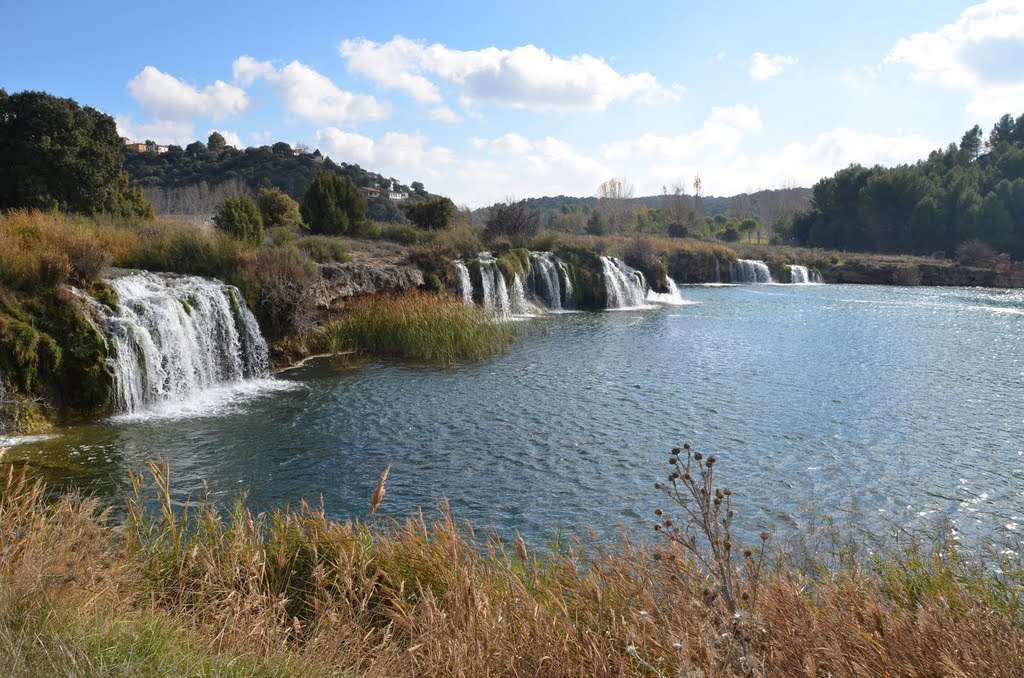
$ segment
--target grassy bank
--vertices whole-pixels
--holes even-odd
[[[10,475],[0,488],[0,670],[5,675],[227,675],[464,676],[497,675],[562,676],[800,675],[844,676],[887,675],[1019,676],[1024,657],[1020,571],[987,571],[952,553],[903,550],[866,562],[800,571],[772,549],[762,563],[758,547],[748,555],[736,544],[734,559],[715,556],[715,542],[703,539],[694,552],[670,539],[643,544],[625,540],[613,547],[584,547],[575,541],[561,550],[535,550],[520,539],[509,543],[459,523],[444,509],[433,523],[421,517],[402,522],[336,523],[312,506],[255,515],[238,502],[229,511],[200,501],[183,517],[168,501],[166,468],[152,467],[154,492],[135,495],[123,526],[111,526],[91,503],[69,497],[49,503],[41,490]],[[668,510],[658,517],[661,537],[688,523],[671,523]],[[712,496],[733,500],[711,483],[706,505]]]
[[[511,324],[495,322],[481,307],[469,306],[452,296],[414,291],[399,294],[377,295],[354,300],[340,317],[327,323],[319,329],[311,342],[315,351],[333,353],[352,350],[376,356],[445,364],[451,364],[459,360],[479,360],[495,353],[503,352],[517,337],[516,329]]]

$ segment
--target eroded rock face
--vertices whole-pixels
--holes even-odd
[[[339,264],[324,264],[320,266],[325,285],[318,300],[319,304],[328,308],[334,308],[346,299],[353,296],[403,290],[424,285],[423,273],[416,267],[392,264],[353,261]]]

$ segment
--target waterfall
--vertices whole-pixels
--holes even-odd
[[[511,291],[509,298],[509,310],[512,315],[527,315],[531,314],[531,310],[527,302],[524,287],[518,275],[514,274]]]
[[[653,289],[649,289],[646,296],[647,302],[676,306],[694,303],[683,299],[676,283],[671,277],[666,276],[668,291],[667,293],[657,293]]]
[[[214,386],[268,375],[268,349],[255,319],[236,288],[217,281],[198,277],[148,273],[134,273],[109,281],[120,301],[114,309],[92,301],[101,319],[109,351],[108,364],[113,374],[114,398],[119,411],[130,413],[161,403],[181,403]]]
[[[730,262],[730,278],[732,283],[768,283],[773,282],[767,265],[763,261],[739,259]]]
[[[811,270],[809,274],[809,282],[815,284],[823,284],[823,280],[821,274],[816,270]]]
[[[574,302],[573,298],[574,290],[568,269],[565,263],[560,260],[557,261],[558,267],[562,274],[564,281],[564,308],[572,308]]]
[[[606,309],[644,308],[647,285],[642,273],[628,266],[620,260],[616,258],[601,256],[606,295]]]
[[[473,291],[469,271],[464,262],[458,260],[454,262],[459,276],[459,289],[462,300],[465,304],[470,305],[473,303],[472,294]]]
[[[531,256],[531,276],[535,282],[532,286],[538,296],[545,302],[549,309],[557,311],[562,309],[562,295],[559,277],[559,267],[556,263],[552,254],[548,252],[533,252]]]
[[[500,317],[505,318],[509,317],[511,313],[509,296],[505,280],[493,256],[488,252],[481,252],[479,258],[479,265],[481,276],[485,309]]]
[[[715,256],[714,260],[713,279],[713,283],[721,283],[720,266],[719,260]]]
[[[796,284],[805,284],[809,283],[809,275],[807,267],[798,265],[789,265],[791,283]]]

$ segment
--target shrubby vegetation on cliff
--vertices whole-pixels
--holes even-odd
[[[939,251],[951,256],[961,243],[976,239],[1015,257],[1024,257],[1024,114],[1016,119],[1006,114],[996,123],[986,141],[979,126],[967,131],[959,143],[934,152],[916,164],[889,168],[853,165],[819,181],[813,188],[812,211],[794,221],[793,236],[796,242],[810,246],[886,253],[901,252],[928,254]]]

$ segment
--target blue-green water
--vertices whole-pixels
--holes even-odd
[[[719,469],[741,501],[741,518],[750,531],[768,525],[785,532],[818,514],[849,516],[880,533],[890,524],[927,527],[948,519],[960,532],[1014,538],[1024,519],[1024,292],[981,289],[756,285],[683,288],[682,295],[696,304],[643,311],[556,315],[528,322],[539,328],[503,356],[451,369],[376,363],[345,371],[320,363],[279,375],[276,384],[216,393],[183,416],[146,416],[66,430],[59,438],[12,447],[11,458],[31,460],[51,477],[74,481],[109,496],[124,486],[127,468],[139,468],[149,456],[168,459],[179,497],[206,484],[217,498],[243,489],[258,507],[319,499],[333,517],[363,516],[379,472],[392,465],[384,511],[401,516],[448,498],[458,517],[541,540],[559,531],[581,535],[590,526],[611,535],[617,524],[647,525],[659,498],[652,485],[665,473],[669,449],[685,440],[720,457]]]

